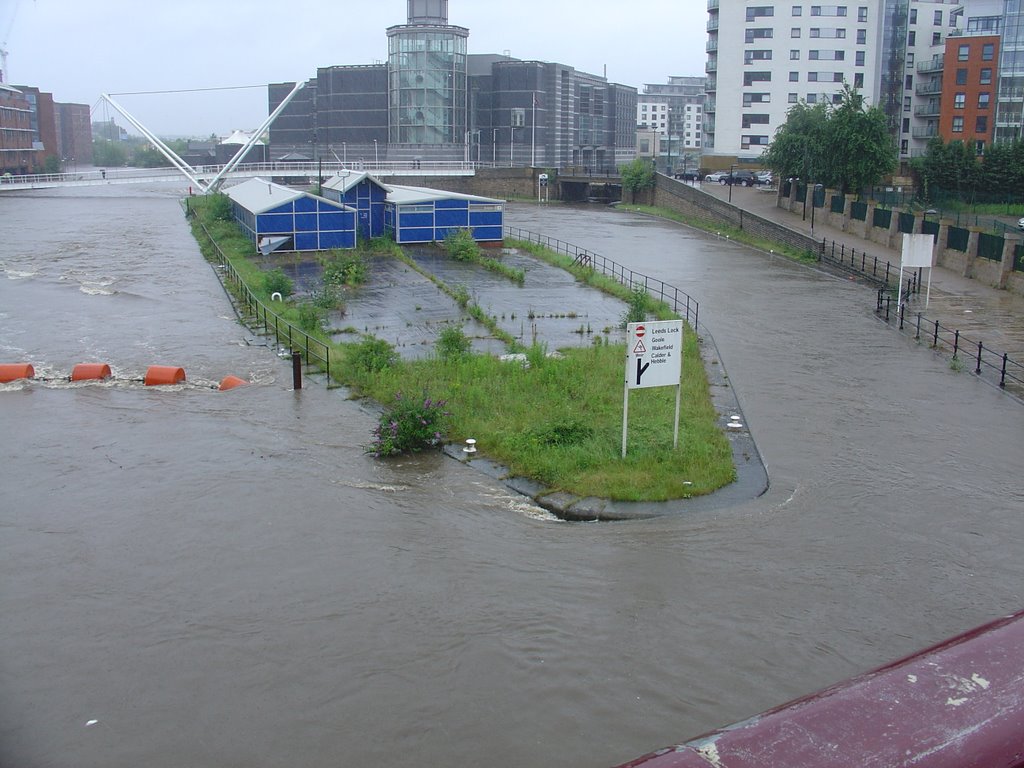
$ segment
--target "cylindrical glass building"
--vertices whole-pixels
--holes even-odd
[[[388,28],[389,54],[389,142],[403,144],[463,144],[467,127],[467,47],[469,29],[448,24],[447,0],[408,0],[408,23]]]

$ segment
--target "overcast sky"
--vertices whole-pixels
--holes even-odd
[[[227,135],[233,128],[257,128],[267,115],[266,83],[305,80],[315,75],[318,66],[383,63],[387,56],[386,27],[406,22],[407,0],[154,0],[0,0],[0,45],[9,52],[6,82],[39,87],[61,102],[83,103],[94,107],[94,120],[114,119],[128,129],[128,123],[111,108],[99,104],[101,94],[249,86],[260,88],[175,95],[115,96],[116,100],[149,128],[162,136]],[[507,53],[517,58],[559,62],[640,89],[646,83],[665,82],[669,75],[704,76],[707,0],[449,0],[449,23],[469,28],[469,53]]]

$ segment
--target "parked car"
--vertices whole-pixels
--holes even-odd
[[[686,181],[701,181],[702,177],[699,170],[691,169],[687,170],[677,170],[674,174],[674,178]]]
[[[1017,223],[1017,226],[1019,230],[1024,231],[1024,218],[1020,218]]]
[[[773,185],[773,176],[771,170],[764,170],[755,174],[759,185]]]
[[[706,182],[718,183],[728,183],[721,180],[729,176],[729,171],[716,171],[705,176],[703,180]]]
[[[726,174],[720,182],[721,184],[741,185],[751,187],[758,183],[757,178],[752,171],[740,169],[738,169]]]

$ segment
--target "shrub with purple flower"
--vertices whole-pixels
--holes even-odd
[[[367,451],[378,457],[383,457],[418,451],[428,448],[440,446],[444,442],[448,426],[447,421],[450,414],[445,410],[446,400],[432,400],[425,392],[421,399],[407,398],[398,393],[394,404],[381,415],[378,425],[373,431],[373,440]]]

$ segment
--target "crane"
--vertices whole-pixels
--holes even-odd
[[[7,42],[13,27],[17,14],[19,0],[15,0],[10,21],[6,29],[0,45],[0,83],[9,82],[8,67],[8,58],[9,52],[7,49]]]

